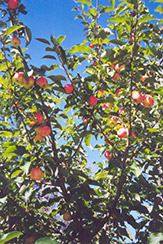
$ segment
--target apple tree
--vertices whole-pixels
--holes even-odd
[[[102,0],[74,0],[74,10],[77,14],[77,18],[82,21],[85,39],[68,50],[64,46],[64,36],[55,37],[55,33],[49,35],[49,40],[39,37],[37,39],[45,49],[44,63],[37,67],[32,64],[32,58],[28,53],[27,47],[31,41],[31,29],[19,20],[19,16],[27,13],[23,0],[0,0],[1,19],[0,24],[0,40],[1,44],[0,55],[0,207],[0,243],[77,243],[86,244],[97,243],[101,244],[114,243],[160,243],[163,239],[163,138],[163,84],[163,52],[162,37],[163,31],[162,20],[151,14],[143,1],[139,0],[122,0],[120,3],[112,0],[105,7]],[[92,168],[88,163],[87,152],[91,146]],[[158,4],[156,10],[160,17],[163,12],[162,6]],[[95,156],[94,150],[98,151],[99,158]],[[102,21],[103,15],[106,22]]]

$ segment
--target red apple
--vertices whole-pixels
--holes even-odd
[[[64,86],[64,88],[67,94],[71,94],[74,88],[72,84],[68,84]]]
[[[132,99],[133,99],[135,103],[139,104],[140,103],[144,100],[144,95],[143,97],[139,91],[134,91],[132,94]]]
[[[35,237],[31,235],[32,236],[27,237],[25,240],[25,244],[34,244],[36,239]]]
[[[8,3],[8,8],[11,9],[17,9],[19,5],[19,1],[17,0],[9,0]]]
[[[122,128],[124,127],[121,128],[117,131],[117,135],[122,138],[124,138],[128,136],[128,129],[126,128]]]
[[[44,173],[41,168],[33,168],[30,173],[30,176],[32,180],[41,180],[43,178],[44,174]]]
[[[114,70],[118,72],[118,73],[124,70],[125,69],[125,65],[115,64],[114,69]]]
[[[37,127],[35,130],[37,133],[38,134],[42,136],[43,137],[45,137],[51,134],[51,130],[49,126],[45,125],[42,127]]]
[[[99,89],[98,94],[103,95],[105,95],[105,91],[104,90],[100,90]]]
[[[46,88],[48,86],[48,82],[46,78],[42,77],[41,77],[37,79],[36,84],[42,88]]]
[[[134,133],[135,132],[131,132],[131,137],[136,137]]]
[[[111,120],[110,124],[114,124],[117,123],[118,119],[118,117],[114,116],[109,116],[109,117]]]
[[[17,72],[19,73],[15,73],[14,77],[15,81],[16,81],[21,84],[25,83],[24,82],[23,72]]]
[[[43,140],[43,136],[39,134],[36,134],[34,138],[34,142],[41,141]],[[27,125],[30,127],[32,125]],[[32,127],[34,125],[33,123]]]
[[[125,109],[124,108],[120,108],[118,112],[120,114],[125,113]]]
[[[11,91],[8,87],[7,89],[7,93],[9,93],[10,95]]]
[[[105,153],[105,157],[108,159],[112,159],[112,157],[114,156],[110,155],[110,151],[106,151]]]
[[[98,65],[96,61],[94,61],[93,64],[95,66],[97,66]]]
[[[119,73],[115,73],[113,77],[112,76],[113,81],[117,82],[118,81],[120,80],[120,76]]]
[[[123,92],[119,89],[116,90],[116,94],[118,97],[120,93],[121,93]]]
[[[90,48],[94,48],[95,46],[96,45],[91,43],[89,44]]]
[[[153,107],[154,103],[154,102],[153,98],[149,95],[148,95],[144,98],[143,102],[143,106],[147,108],[149,108]]]
[[[102,108],[105,108],[103,109],[108,108],[112,108],[113,104],[111,103],[106,103],[102,105]]]
[[[15,36],[15,37],[12,38],[11,42],[13,46],[18,48],[20,45],[20,39],[19,38]]]
[[[71,219],[71,215],[68,211],[63,214],[63,219],[66,221],[70,221]]]
[[[23,86],[27,89],[31,88],[32,87],[34,83],[34,79],[33,76],[30,76],[28,81],[24,79],[24,81]]]
[[[89,99],[88,104],[91,106],[95,106],[97,103],[97,98],[95,96],[91,96]]]
[[[89,119],[88,118],[84,118],[86,119],[83,119],[83,123],[85,124],[88,123]]]
[[[44,116],[43,115],[39,113],[35,113],[34,115],[37,119],[36,123],[37,121],[37,124],[41,124],[44,120]]]

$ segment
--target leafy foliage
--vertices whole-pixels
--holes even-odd
[[[26,46],[30,44],[32,37],[30,29],[25,25],[19,22],[19,13],[26,14],[25,7],[21,2],[16,11],[5,7],[8,0],[0,1],[0,5],[3,21],[0,21],[1,32],[0,37],[1,44],[0,57],[0,167],[0,218],[2,240],[11,243],[108,243],[125,243],[129,242],[140,243],[158,243],[162,241],[163,223],[163,190],[162,186],[163,172],[162,158],[163,154],[162,140],[163,130],[163,88],[162,84],[163,76],[162,36],[163,32],[162,21],[151,15],[142,1],[138,0],[126,0],[118,4],[112,0],[108,6],[99,5],[97,0],[96,7],[91,0],[75,0],[77,16],[84,25],[85,40],[68,50],[62,47],[65,36],[55,37],[52,33],[49,39],[37,38],[45,47],[47,54],[42,58],[50,60],[51,65],[43,64],[40,68],[28,63],[30,56],[22,46],[15,47],[11,43],[11,37],[26,38]],[[93,158],[94,171],[90,169],[86,155],[87,147],[98,150],[101,157],[109,150],[111,157],[100,161]],[[41,168],[44,173],[44,177],[34,181],[30,173],[33,168]],[[133,99],[133,91],[139,91],[142,95],[142,101],[138,102]],[[99,24],[101,15],[107,15],[108,22],[104,28]],[[74,87],[72,92],[66,92],[64,84],[70,84]],[[126,136],[117,136],[120,128],[126,128]],[[97,104],[90,105],[90,96],[97,100]],[[135,230],[135,238],[128,229],[130,225]],[[68,211],[70,218],[67,222],[63,216]],[[163,12],[160,4],[155,11]],[[146,105],[145,100],[147,96],[151,102]],[[37,82],[39,77],[43,78],[41,83]],[[49,129],[42,132],[40,128]],[[83,72],[78,68],[82,65]],[[64,71],[59,74],[60,69]]]

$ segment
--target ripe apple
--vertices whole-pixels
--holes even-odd
[[[118,112],[120,114],[125,113],[126,112],[124,108],[120,108]]]
[[[17,0],[9,0],[8,3],[8,8],[11,9],[17,9],[19,5],[19,1]]]
[[[95,46],[96,45],[91,43],[89,44],[90,48],[94,48]]]
[[[149,95],[148,95],[144,98],[143,102],[143,106],[147,108],[149,108],[153,107],[154,103],[154,102],[153,98]]]
[[[34,115],[37,119],[37,121],[35,120],[37,124],[41,124],[44,120],[44,116],[43,115],[39,113],[35,113]]]
[[[117,80],[118,82],[120,78],[120,74],[119,73],[115,73],[113,77],[112,76],[113,81],[117,82]]]
[[[97,66],[98,65],[96,61],[94,61],[93,64],[95,66]]]
[[[101,95],[104,96],[105,95],[105,91],[103,90],[99,90],[98,93],[101,97]]]
[[[124,70],[125,69],[125,65],[115,64],[114,69],[114,70],[118,72],[118,73]]]
[[[89,99],[88,104],[91,106],[95,106],[97,103],[97,98],[95,96],[91,96]]]
[[[128,129],[126,128],[122,128],[124,127],[121,128],[117,131],[117,135],[122,138],[124,138],[128,136]]]
[[[112,159],[112,157],[114,156],[110,155],[110,151],[106,151],[105,153],[105,157],[108,159]]]
[[[139,91],[133,91],[132,95],[132,99],[133,99],[135,103],[139,104],[140,103],[144,100],[144,95],[143,97]]]
[[[114,124],[117,123],[118,119],[118,117],[114,116],[109,116],[109,117],[111,120],[110,124]]]
[[[123,92],[119,89],[116,90],[116,94],[118,97],[120,93],[121,93]]]
[[[72,84],[68,84],[64,86],[64,88],[67,94],[71,94],[74,88]]]
[[[18,48],[20,45],[20,39],[19,38],[15,36],[15,37],[12,38],[11,42],[14,47]]]
[[[9,87],[7,89],[7,93],[9,93],[10,95],[11,91]]]
[[[24,82],[23,72],[17,72],[19,73],[15,73],[14,77],[15,81],[21,84],[25,83]]]
[[[48,82],[46,78],[42,77],[41,77],[37,79],[36,84],[42,88],[46,88],[48,86]]]
[[[103,109],[108,108],[112,108],[113,104],[111,103],[106,103],[102,105],[102,108],[105,108]]]
[[[150,78],[146,75],[143,75],[145,76],[141,75],[140,74],[141,80],[143,83],[145,79]]]
[[[35,242],[36,237],[35,239],[35,237],[31,235],[32,236],[27,237],[25,240],[25,244],[34,244]]]
[[[83,119],[83,123],[85,124],[88,123],[89,119],[88,118],[84,118],[86,119]]]
[[[43,140],[43,136],[39,134],[36,134],[34,138],[34,142],[41,141]],[[29,127],[31,126],[29,125],[28,125]],[[33,126],[33,125],[32,124],[32,126]]]
[[[45,125],[42,127],[37,127],[35,130],[37,133],[38,134],[42,136],[43,137],[45,137],[51,134],[51,130],[49,126]]]
[[[129,40],[131,43],[132,44],[135,39],[135,35],[133,34],[129,36]]]
[[[71,215],[68,211],[63,214],[63,219],[66,221],[70,221],[71,219]]]
[[[44,174],[44,173],[41,168],[32,168],[31,173],[30,171],[30,176],[32,180],[41,180],[43,178]]]
[[[28,81],[24,79],[24,81],[23,86],[27,89],[28,89],[33,86],[34,82],[34,80],[33,76],[30,76]]]

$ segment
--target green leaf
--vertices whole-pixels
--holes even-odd
[[[163,3],[163,0],[149,0],[151,1]]]
[[[81,52],[90,53],[91,54],[92,53],[92,49],[88,46],[80,44],[78,45],[77,45],[73,47],[69,50],[69,53]]]
[[[163,8],[160,4],[157,8],[157,9],[154,10],[157,12],[163,13]]]
[[[66,36],[60,36],[57,38],[57,42],[60,44],[65,40]]]
[[[156,17],[152,15],[148,14],[147,15],[143,15],[142,18],[141,16],[138,22],[138,26],[141,22],[142,23],[152,20],[156,19]]]
[[[90,0],[78,0],[79,3],[84,3],[90,6],[91,4],[92,6],[92,1]]]
[[[91,15],[95,17],[96,15],[97,17],[98,11],[94,8],[90,8],[89,11]]]
[[[58,46],[59,45],[56,39],[52,34],[51,36],[51,40],[54,45],[54,46]]]
[[[0,198],[0,204],[2,204],[6,203],[8,197],[6,196],[2,198]]]
[[[60,81],[65,80],[66,82],[66,80],[65,76],[59,75],[52,75],[47,77],[50,78],[52,81],[57,82],[55,81]]]
[[[112,6],[113,9],[115,6],[115,0],[110,0],[110,2]]]
[[[46,55],[42,57],[45,58],[52,59],[56,60],[55,56],[51,55]]]
[[[4,79],[3,76],[0,76],[0,84],[3,84],[6,88],[8,85],[8,80]]]
[[[130,168],[132,172],[137,176],[135,177],[139,177],[140,176],[142,172],[142,168],[139,166],[134,162],[131,166]]]
[[[4,35],[7,35],[8,36],[15,31],[25,26],[22,25],[20,26],[12,26],[8,27]]]
[[[124,42],[123,42],[119,40],[113,39],[114,40],[110,40],[110,42],[118,45],[124,45]]]
[[[35,244],[59,244],[59,242],[53,239],[46,237],[42,238],[41,238],[36,241]]]
[[[90,132],[87,136],[86,134],[85,140],[84,140],[86,145],[89,147],[90,146],[90,142],[92,134]]]
[[[163,233],[152,233],[149,237],[149,241],[148,239],[149,243],[147,244],[159,244],[161,240],[162,242],[163,240]]]
[[[0,236],[0,244],[5,244],[6,242],[11,240],[15,238],[20,236],[21,234],[22,236],[22,232],[15,231],[11,231],[13,232],[10,232],[6,234],[4,234]]]
[[[0,27],[6,27],[6,23],[0,20]]]
[[[32,38],[32,33],[30,29],[26,26],[25,25],[25,29],[26,41],[26,45],[27,47],[30,43]]]
[[[37,40],[45,44],[46,44],[50,45],[49,41],[43,38],[36,38],[36,40]]]

